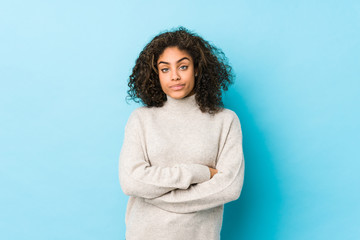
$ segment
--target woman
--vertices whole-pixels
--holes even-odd
[[[119,161],[119,175],[121,187],[124,193],[129,196],[125,219],[127,240],[211,240],[220,239],[224,204],[239,198],[244,180],[244,159],[242,145],[242,133],[239,119],[234,112],[223,107],[221,90],[226,90],[232,82],[233,75],[222,51],[200,37],[181,27],[173,31],[161,33],[148,43],[138,57],[129,80],[129,97],[146,105],[136,109],[131,113],[125,128],[125,135]]]

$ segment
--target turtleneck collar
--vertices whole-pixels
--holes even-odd
[[[195,98],[195,94],[194,94],[190,96],[187,96],[181,99],[177,99],[173,98],[168,95],[165,96],[167,96],[167,100],[164,104],[163,108],[167,110],[167,111],[185,113],[183,112],[187,112],[191,110],[195,110],[199,109],[199,107],[197,103]]]

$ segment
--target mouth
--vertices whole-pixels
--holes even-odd
[[[185,84],[178,84],[170,86],[171,89],[174,90],[180,90],[184,88]]]

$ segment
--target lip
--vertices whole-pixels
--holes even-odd
[[[185,84],[178,84],[170,86],[171,89],[176,90],[180,90],[184,88]]]

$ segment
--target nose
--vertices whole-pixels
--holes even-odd
[[[173,70],[175,71],[172,71],[172,80],[180,80],[180,75],[179,75],[177,70]]]

